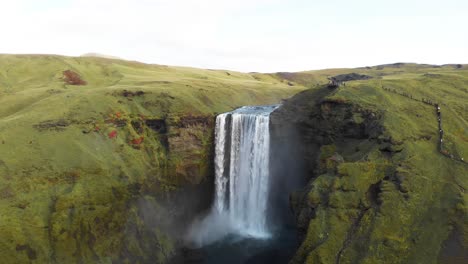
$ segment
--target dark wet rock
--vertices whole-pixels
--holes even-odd
[[[327,158],[331,161],[337,164],[338,165],[344,162],[344,158],[339,154],[335,152],[330,158]]]
[[[35,250],[33,249],[28,245],[17,245],[16,247],[16,251],[20,252],[24,251],[29,259],[30,260],[35,260],[37,258],[37,254]]]
[[[389,143],[384,143],[379,146],[379,150],[383,152],[396,153],[401,152],[403,150],[403,146],[402,145],[398,145]]]
[[[177,122],[177,125],[180,127],[186,128],[192,126],[201,125],[205,125],[214,124],[214,120],[212,116],[202,116],[188,115],[180,118],[179,122]]]
[[[127,121],[123,119],[118,119],[114,121],[115,126],[118,127],[125,127],[127,125]]]
[[[167,127],[166,120],[164,119],[146,119],[145,122],[146,125],[150,128],[156,132],[161,133],[166,133],[167,131]]]
[[[133,91],[123,90],[120,94],[121,96],[126,97],[135,97],[142,96],[146,93],[145,92],[140,90],[141,91]]]
[[[132,120],[131,123],[132,126],[135,131],[140,134],[144,132],[142,122],[138,120]]]
[[[49,120],[41,122],[32,126],[39,131],[48,130],[52,130],[59,131],[63,130],[68,126],[70,125],[70,122],[64,119],[60,119],[56,120]]]

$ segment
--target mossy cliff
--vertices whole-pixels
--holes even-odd
[[[25,55],[0,55],[0,255],[3,263],[165,263],[176,253],[185,228],[195,214],[209,206],[212,192],[212,153],[214,118],[217,112],[226,112],[240,105],[275,103],[305,88],[299,85],[292,87],[271,76],[265,75],[171,67],[107,59]]]
[[[386,91],[381,87],[394,85],[393,80],[375,80],[350,82],[338,88],[331,88],[324,85],[300,93],[285,102],[281,108],[272,114],[273,137],[280,141],[289,141],[300,147],[291,152],[297,164],[302,164],[304,176],[309,180],[305,188],[290,195],[290,204],[295,217],[301,244],[290,263],[465,263],[468,250],[468,198],[466,194],[468,164],[441,154],[438,149],[439,143],[437,117],[433,107]],[[464,137],[451,136],[457,153],[466,153],[466,129]],[[460,110],[463,101],[455,101],[444,109],[447,112]],[[466,120],[466,112],[460,111],[458,117],[453,116],[449,118]],[[424,87],[412,86],[414,94]],[[449,101],[451,96],[444,96],[439,102]],[[465,122],[455,126],[467,127]]]

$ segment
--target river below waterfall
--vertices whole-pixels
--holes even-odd
[[[286,228],[269,238],[267,239],[259,239],[242,237],[235,235],[230,235],[221,240],[202,248],[202,259],[201,263],[208,264],[268,264],[285,264],[291,259],[297,246],[297,238],[295,228],[287,229]]]

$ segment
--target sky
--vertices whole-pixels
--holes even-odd
[[[149,63],[254,72],[296,71],[329,68],[357,67],[399,62],[410,62],[436,64],[468,63],[468,0],[353,0],[284,0],[87,0],[0,0],[0,53],[31,54],[56,54],[74,56],[94,52]]]

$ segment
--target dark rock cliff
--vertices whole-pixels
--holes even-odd
[[[446,184],[431,187],[438,191],[436,196],[412,181],[417,181],[410,172],[424,175],[424,168],[408,160],[408,152],[412,151],[411,146],[390,136],[387,130],[391,127],[385,124],[385,110],[377,107],[364,106],[332,96],[335,92],[324,87],[302,92],[284,102],[283,106],[272,114],[273,149],[283,157],[284,166],[274,165],[278,174],[288,175],[284,182],[298,178],[308,181],[300,190],[293,191],[289,197],[290,207],[293,213],[301,245],[289,263],[417,263],[436,262],[439,250],[451,227],[455,225],[460,213],[451,209],[457,202],[457,194]],[[431,242],[425,241],[426,233],[431,227],[435,230]],[[432,248],[431,254],[427,253],[427,248]],[[427,207],[420,207],[424,203]]]

